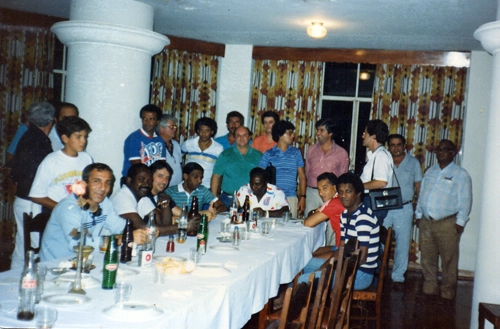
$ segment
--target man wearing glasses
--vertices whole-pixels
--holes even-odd
[[[163,114],[161,118],[160,122],[157,128],[157,133],[164,140],[166,150],[165,154],[166,162],[169,164],[173,171],[170,181],[170,185],[174,186],[180,184],[182,181],[182,156],[180,144],[175,140],[176,134],[178,129],[177,122],[175,117],[169,114]]]
[[[457,149],[454,143],[449,140],[441,140],[438,146],[435,150],[438,163],[427,170],[424,175],[416,211],[416,223],[420,230],[421,265],[424,277],[423,293],[429,295],[440,295],[444,303],[450,304],[455,296],[458,274],[459,243],[461,234],[468,219],[472,204],[472,186],[471,179],[466,170],[460,167],[453,162]],[[442,276],[441,285],[438,285],[438,259],[440,255],[442,263]]]

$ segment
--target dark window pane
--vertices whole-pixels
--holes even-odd
[[[61,96],[62,90],[62,79],[63,75],[62,74],[54,73],[54,87],[53,96],[54,100],[60,101],[62,100]]]
[[[375,77],[376,65],[368,64],[360,64],[360,75],[358,95],[360,97],[372,97],[373,91],[374,81]]]
[[[361,175],[366,159],[366,155],[367,149],[362,144],[362,134],[364,131],[367,124],[370,119],[370,115],[371,103],[365,102],[361,102],[359,105],[358,129],[356,137],[357,139],[356,151],[355,170],[354,168],[356,174]]]
[[[57,69],[62,70],[63,68],[63,58],[64,46],[56,37],[56,40],[54,50],[54,69]]]
[[[351,138],[351,126],[353,111],[353,102],[341,101],[329,101],[325,100],[322,104],[322,118],[331,118],[335,122],[336,126],[334,137],[335,142],[349,152],[350,148]]]
[[[326,63],[325,66],[324,91],[324,95],[333,96],[355,96],[356,85],[357,71],[357,64],[347,63]]]

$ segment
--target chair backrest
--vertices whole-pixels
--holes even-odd
[[[23,212],[23,219],[24,241],[24,256],[30,250],[34,250],[36,254],[39,252],[42,240],[43,233],[50,217],[50,213],[41,213],[33,217],[29,214]],[[31,248],[31,243],[30,232],[39,232],[39,241],[38,248]]]
[[[342,287],[341,296],[341,301],[338,313],[337,314],[335,322],[333,322],[335,319],[332,317],[329,328],[342,329],[349,329],[349,318],[351,299],[353,291],[355,277],[358,265],[359,259],[359,249],[353,253],[345,263],[343,271],[344,272],[343,279],[344,279]]]
[[[380,266],[381,266],[380,270],[378,274],[377,293],[377,299],[381,297],[383,288],[383,284],[386,276],[389,258],[390,254],[391,246],[391,238],[393,230],[391,226],[387,231],[387,236],[385,241],[384,250],[381,263]]]
[[[317,285],[313,303],[308,316],[308,329],[313,329],[317,327],[318,319],[322,318],[328,294],[330,290],[331,285],[332,281],[335,258],[332,256],[319,268],[321,275]]]
[[[335,318],[340,303],[341,283],[343,280],[342,274],[343,276],[344,252],[344,245],[341,245],[338,250],[335,269],[335,277],[333,287],[330,292],[330,305],[327,311],[325,319],[323,319],[324,315],[318,316],[317,324],[316,328],[321,328],[323,323],[329,324],[332,317]]]
[[[307,283],[305,282],[299,284],[293,288],[288,288],[286,292],[280,319],[279,329],[284,329],[289,322],[300,323],[299,328],[305,328],[305,324],[307,320],[308,310],[310,302],[315,275],[316,274],[312,273],[309,276]]]

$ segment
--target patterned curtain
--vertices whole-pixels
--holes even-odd
[[[32,103],[53,99],[53,63],[55,36],[47,29],[0,25],[0,144],[0,162],[5,165],[6,159],[6,150],[22,120],[21,119]],[[6,184],[2,184],[1,202],[8,198]],[[0,171],[0,181],[4,182],[4,175]]]
[[[463,131],[463,123],[465,112],[465,101],[467,68],[425,66],[415,65],[395,65],[383,64],[378,66],[375,79],[372,109],[372,118],[382,120],[388,124],[390,133],[398,133],[406,137],[407,143],[407,152],[417,158],[420,162],[423,170],[436,163],[434,149],[442,138],[452,140],[460,149],[462,143]],[[412,239],[409,254],[409,260],[413,263],[419,263],[418,229],[415,225],[412,230]],[[455,162],[460,163],[460,159],[457,155]]]
[[[315,137],[315,124],[318,119],[317,109],[320,97],[323,74],[323,63],[318,61],[261,60],[254,60],[253,66],[252,89],[252,95],[250,111],[250,128],[256,137],[265,132],[260,117],[266,110],[276,110],[282,119],[290,120],[295,126],[295,133],[294,146],[300,149],[304,156],[308,146],[314,143]]]
[[[462,143],[464,114],[466,104],[465,100],[467,68],[426,66],[416,65],[383,64],[377,66],[372,107],[372,118],[380,119],[388,124],[390,133],[399,133],[406,137],[408,152],[419,160],[424,170],[436,162],[434,149],[442,138],[452,140],[460,149]],[[456,157],[455,161],[460,164],[460,158]]]
[[[217,56],[206,55],[184,51],[173,50],[165,48],[162,52],[153,58],[153,70],[152,79],[151,102],[157,105],[165,112],[172,113],[178,120],[180,144],[187,139],[195,134],[194,126],[197,119],[205,116],[215,119],[216,109],[216,101],[217,81],[219,60]]]

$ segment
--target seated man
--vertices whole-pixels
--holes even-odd
[[[121,234],[125,225],[125,221],[118,216],[107,196],[115,179],[112,171],[110,167],[101,163],[94,163],[85,167],[82,174],[82,178],[86,185],[86,192],[80,198],[73,193],[60,201],[53,211],[47,225],[43,236],[40,254],[41,261],[46,261],[59,258],[70,257],[74,255],[73,247],[78,245],[79,241],[79,230],[83,219],[84,223],[86,238],[85,244],[93,246],[95,250],[98,250],[100,240],[99,234],[104,227],[113,234]],[[81,207],[88,204],[88,209],[83,211]],[[79,198],[84,202],[79,202]]]
[[[116,211],[122,218],[131,220],[135,229],[145,229],[151,211],[155,211],[155,218],[158,231],[160,235],[169,235],[177,233],[177,226],[172,225],[172,216],[170,207],[161,207],[157,210],[151,199],[146,196],[151,193],[152,181],[152,176],[150,168],[143,163],[133,164],[128,170],[124,185],[110,198]],[[134,234],[134,242],[141,244],[135,240]]]
[[[268,183],[269,179],[267,171],[263,168],[255,167],[250,172],[250,183],[243,186],[238,190],[237,194],[239,205],[243,206],[246,196],[249,196],[251,212],[261,210],[264,212],[268,211],[270,217],[280,217],[285,212],[289,212],[289,207],[284,192],[274,185]]]
[[[216,197],[212,194],[210,190],[201,184],[202,180],[203,180],[204,170],[202,166],[194,162],[190,162],[185,165],[183,169],[183,182],[175,186],[171,186],[165,191],[177,205],[186,205],[190,207],[193,195],[198,198],[198,210],[201,211],[204,205],[211,205],[213,202],[213,208],[218,212],[226,211],[227,207]]]

